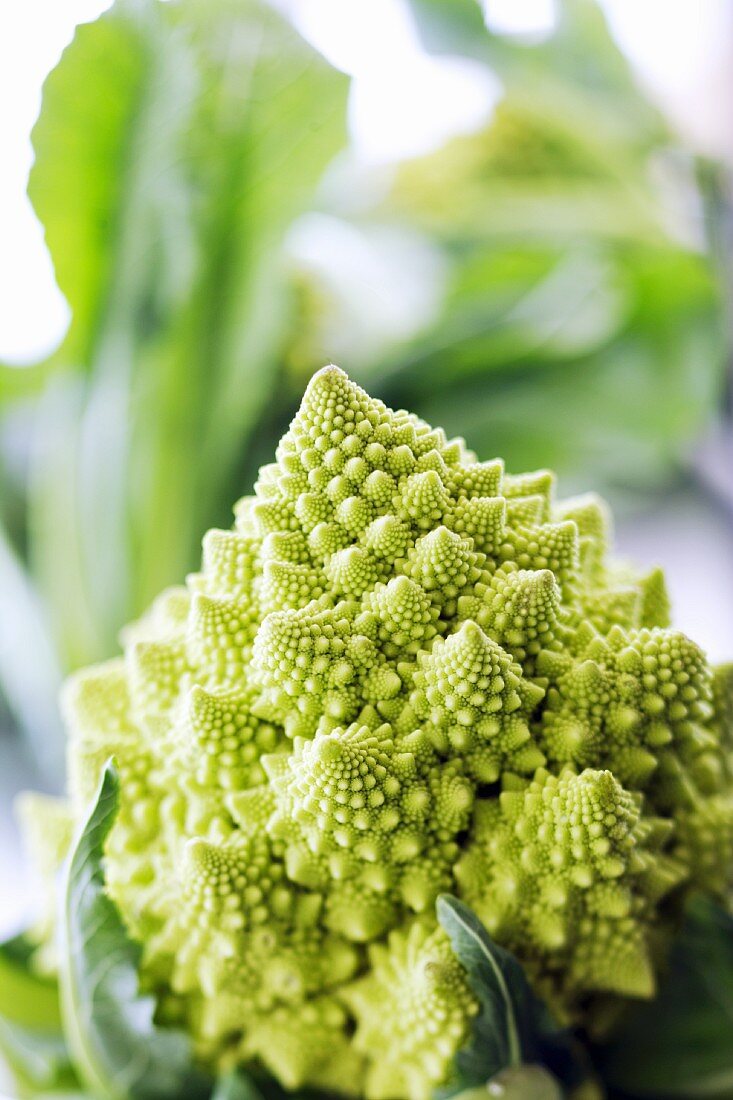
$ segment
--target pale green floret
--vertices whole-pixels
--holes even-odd
[[[432,924],[419,920],[390,934],[386,942],[373,945],[369,953],[370,972],[343,991],[343,997],[359,1021],[353,1045],[367,1057],[366,1094],[374,1100],[391,1100],[397,1096],[410,1100],[420,1100],[431,1095],[435,1084],[447,1076],[455,1053],[467,1040],[472,1019],[478,1012],[479,1006],[469,987],[464,970],[453,955],[447,936]]]
[[[143,982],[163,993],[174,1017],[187,1023],[201,1060],[213,1068],[257,1062],[289,1088],[308,1086],[386,1100],[426,1100],[449,1074],[455,1052],[468,1040],[477,1003],[434,913],[439,892],[459,893],[498,942],[512,949],[562,1020],[584,1024],[615,998],[650,996],[664,943],[686,888],[725,894],[733,861],[733,678],[728,668],[713,673],[699,647],[669,626],[669,604],[660,570],[640,577],[608,556],[611,516],[595,495],[557,502],[552,472],[507,475],[500,460],[479,463],[462,442],[370,397],[333,366],[315,375],[272,464],[262,468],[254,495],[237,503],[234,529],[206,534],[201,571],[167,592],[123,636],[124,656],[74,676],[64,694],[69,734],[70,803],[25,803],[33,850],[50,883],[111,754],[121,774],[121,808],[107,843],[106,883],[131,933],[143,945]],[[41,945],[51,942],[51,908],[36,931]]]
[[[267,757],[263,761],[274,794],[276,810],[266,826],[271,835],[295,847],[286,859],[296,881],[304,848],[322,859],[330,878],[339,884],[355,881],[362,895],[358,912],[331,913],[326,922],[351,940],[370,940],[407,909],[422,912],[430,908],[438,893],[452,886],[452,868],[460,852],[455,838],[469,827],[475,792],[459,761],[442,762],[420,730],[394,741],[389,723],[374,728],[356,723],[348,727],[319,731],[313,740],[296,739],[292,755]]]
[[[503,767],[529,774],[544,761],[543,755],[532,742],[528,721],[529,716],[544,695],[542,688],[522,676],[522,670],[500,646],[485,635],[476,623],[467,620],[445,640],[436,641],[431,652],[420,654],[414,680],[416,687],[411,700],[415,713],[427,723],[433,743],[443,755],[454,755],[465,761],[469,771],[478,782],[491,783],[498,779]]]
[[[531,783],[504,791],[499,798],[478,803],[472,842],[455,869],[463,895],[493,936],[521,955],[536,982],[552,1005],[563,1015],[577,990],[604,990],[628,996],[650,996],[654,990],[650,918],[658,901],[684,878],[684,866],[662,852],[672,830],[671,821],[641,815],[640,798],[624,789],[608,771],[566,769],[558,777],[540,769]]]

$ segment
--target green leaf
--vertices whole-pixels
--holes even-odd
[[[0,944],[0,1016],[13,1025],[51,1031],[59,1029],[61,1021],[58,987],[55,981],[37,973],[33,968],[32,962],[33,946],[23,935]]]
[[[532,995],[519,962],[509,953],[492,941],[478,919],[466,905],[451,896],[443,895],[437,901],[438,919],[449,937],[455,954],[467,972],[469,982],[481,1005],[481,1010],[474,1023],[470,1044],[456,1055],[453,1079],[438,1095],[446,1097],[454,1096],[470,1086],[480,1086],[505,1068],[520,1066],[534,1051],[531,1017],[532,1009]]]
[[[138,969],[142,950],[128,937],[115,905],[106,894],[103,867],[103,848],[118,809],[119,781],[113,765],[106,764],[96,800],[71,856],[63,901],[61,942],[62,960],[61,987],[65,1031],[74,1063],[87,1088],[104,1100],[179,1100],[182,1095],[192,1099],[208,1096],[211,1082],[194,1067],[188,1038],[177,1031],[157,1027],[154,1022],[156,1005],[153,997],[140,994]]]
[[[123,201],[129,157],[129,131],[141,107],[146,50],[139,22],[132,18],[121,18],[115,13],[78,27],[74,39],[48,77],[43,88],[43,108],[31,135],[36,156],[29,178],[28,191],[36,213],[44,227],[46,242],[53,257],[56,280],[72,311],[71,325],[56,359],[75,365],[87,364],[113,278],[115,255],[105,246],[110,235],[114,233]],[[95,76],[104,71],[104,94],[90,94]]]
[[[569,1088],[587,1077],[585,1061],[570,1036],[555,1025],[545,1007],[532,992],[520,963],[511,953],[494,943],[477,917],[463,902],[449,895],[441,895],[437,902],[438,919],[451,940],[453,951],[467,972],[469,982],[482,1007],[473,1024],[471,1039],[467,1047],[456,1055],[452,1079],[436,1094],[440,1098],[454,1097],[468,1089],[483,1087],[499,1073],[542,1063]]]
[[[45,598],[64,666],[74,667],[114,652],[119,626],[140,613],[159,590],[197,565],[202,530],[229,522],[231,504],[248,484],[241,472],[253,431],[279,389],[281,348],[290,319],[290,300],[282,246],[290,224],[310,203],[326,165],[344,144],[347,78],[327,64],[287,21],[262,0],[120,0],[98,20],[81,27],[45,84],[41,115],[32,135],[36,157],[29,188],[74,318],[38,406],[29,505],[30,561]]]
[[[178,235],[163,213],[166,203],[172,217],[182,210],[180,175],[168,171],[190,118],[193,81],[191,59],[183,44],[165,36],[158,5],[144,0],[139,3],[119,3],[93,23],[81,25],[44,85],[41,114],[32,134],[35,158],[28,191],[45,231],[58,281],[72,308],[71,328],[54,358],[56,366],[38,408],[29,491],[30,561],[50,613],[64,668],[72,668],[110,652],[130,599],[125,481],[130,393],[139,328],[146,326],[152,338],[155,311],[173,308],[180,283],[169,274],[175,265],[185,271],[189,234],[184,222]],[[89,549],[92,525],[97,527],[97,564],[93,564]]]
[[[521,966],[514,957],[491,941],[480,922],[467,906],[452,897],[442,895],[437,902],[438,919],[450,938],[454,952],[467,972],[471,986],[481,1003],[481,1011],[474,1026],[473,1043],[456,1057],[457,1070],[467,1083],[480,1084],[505,1068],[519,1065],[524,1061],[523,1034],[527,1032],[526,1025],[530,992]]]
[[[639,1100],[729,1100],[733,1097],[733,917],[707,898],[697,897],[689,904],[685,924],[672,950],[668,972],[662,980],[656,1000],[631,1009],[610,1043],[599,1051],[598,1060],[603,1078],[622,1096]]]

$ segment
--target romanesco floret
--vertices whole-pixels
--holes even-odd
[[[551,472],[507,475],[499,459],[480,463],[464,445],[406,412],[392,412],[331,365],[314,376],[273,463],[261,470],[254,495],[239,502],[233,530],[206,534],[201,572],[161,596],[147,615],[124,632],[124,657],[74,676],[63,697],[69,732],[70,807],[36,805],[35,849],[48,818],[49,863],[58,862],[59,822],[81,817],[107,757],[115,755],[121,778],[121,808],[107,844],[107,887],[143,951],[143,979],[165,993],[211,1067],[258,1062],[288,1087],[321,1086],[381,1100],[426,1100],[449,1072],[453,1056],[468,1037],[477,1002],[434,914],[437,894],[455,892],[474,908],[495,940],[514,951],[560,1018],[577,1022],[600,999],[650,996],[665,935],[684,891],[695,886],[723,895],[733,854],[731,670],[712,671],[699,647],[669,626],[669,606],[660,570],[640,577],[609,559],[610,516],[594,495],[557,502]]]
[[[685,877],[681,862],[663,852],[673,826],[669,820],[640,814],[641,796],[624,789],[610,772],[587,768],[580,772],[566,768],[557,776],[539,768],[528,787],[504,790],[499,797],[477,803],[472,841],[454,869],[463,895],[492,935],[518,953],[551,1004],[560,1003],[576,989],[612,991],[627,996],[651,996],[655,985],[648,930],[655,904]]]

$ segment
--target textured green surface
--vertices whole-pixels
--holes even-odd
[[[253,495],[237,503],[235,528],[206,534],[201,571],[159,597],[145,617],[124,631],[124,656],[75,675],[65,689],[72,813],[78,816],[96,791],[110,753],[119,765],[119,813],[106,841],[106,887],[142,951],[142,979],[161,991],[160,1018],[187,1029],[202,1060],[214,1068],[261,1063],[284,1085],[422,1100],[450,1077],[455,1053],[467,1047],[480,999],[435,919],[434,902],[443,891],[465,898],[499,947],[510,948],[561,1022],[589,1024],[627,997],[651,997],[676,909],[670,899],[694,885],[725,894],[733,832],[729,753],[730,669],[712,670],[697,645],[671,627],[662,573],[639,576],[608,556],[610,515],[596,496],[556,500],[554,476],[546,470],[510,476],[500,461],[478,462],[461,441],[372,399],[335,366],[315,374],[273,464],[263,467]],[[508,1015],[503,1045],[485,1075],[529,1057]],[[57,807],[48,807],[49,839],[56,840]],[[35,848],[44,849],[41,806]]]

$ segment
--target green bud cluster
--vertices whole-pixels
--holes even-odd
[[[438,893],[455,892],[475,910],[497,942],[513,950],[563,1021],[581,1021],[596,1000],[652,995],[660,950],[680,896],[690,887],[725,894],[733,855],[731,670],[713,671],[695,643],[671,628],[662,573],[637,576],[608,557],[610,517],[593,495],[557,502],[551,472],[507,475],[500,460],[479,463],[465,445],[405,412],[392,412],[331,365],[314,376],[273,464],[262,469],[253,495],[236,505],[234,529],[206,534],[201,572],[161,596],[144,618],[123,633],[124,656],[74,676],[63,695],[69,741],[69,803],[26,803],[34,847],[48,875],[95,790],[103,763],[113,754],[121,775],[121,807],[107,844],[107,887],[143,951],[143,979],[166,995],[211,1067],[258,1062],[290,1089],[306,1084],[381,1100],[424,1100],[447,1077],[454,1054],[466,1041],[478,1005],[434,915]]]

